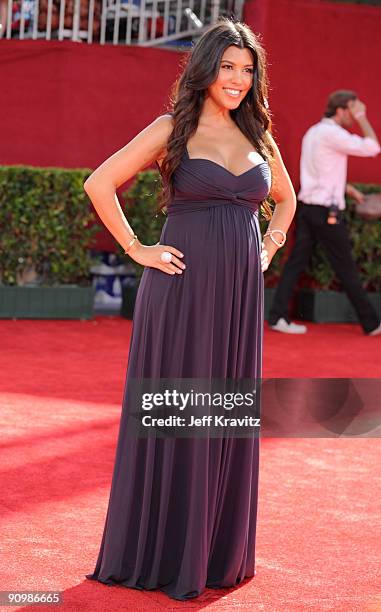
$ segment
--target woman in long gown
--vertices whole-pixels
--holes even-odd
[[[144,266],[135,307],[123,405],[109,503],[96,569],[86,577],[110,585],[122,585],[139,589],[160,589],[171,597],[182,600],[198,596],[207,587],[230,587],[255,574],[255,544],[258,488],[259,436],[226,436],[142,436],[132,433],[137,410],[132,393],[133,379],[260,379],[261,373],[263,312],[263,273],[284,239],[295,211],[295,194],[277,147],[270,133],[264,51],[247,25],[224,18],[205,32],[193,49],[175,90],[171,113],[160,116],[96,170],[84,186],[102,220],[130,256]],[[124,216],[116,196],[116,188],[153,161],[160,167],[164,189],[162,203],[168,209],[159,244],[149,246],[141,244]],[[260,207],[270,213],[266,199],[270,192],[276,206],[262,243],[258,219]]]

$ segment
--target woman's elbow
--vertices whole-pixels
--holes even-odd
[[[83,185],[83,188],[85,192],[86,192],[89,196],[92,190],[93,190],[94,182],[93,174],[91,174],[85,181]]]
[[[116,193],[116,186],[109,180],[107,176],[101,175],[95,170],[85,181],[83,185],[84,190],[90,197],[96,193],[98,194],[100,191],[103,196],[105,194]]]
[[[289,207],[294,210],[296,209],[297,203],[297,199],[295,191],[292,185],[291,184],[285,193],[285,198],[284,198],[287,202]]]
[[[290,191],[282,195],[281,197],[273,198],[277,206],[278,205],[282,205],[288,208],[294,212],[297,206],[297,198],[295,192],[290,190]]]

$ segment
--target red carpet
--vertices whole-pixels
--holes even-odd
[[[257,576],[234,589],[206,590],[204,595],[189,602],[175,602],[157,590],[149,593],[120,587],[112,588],[85,580],[84,574],[93,570],[102,532],[108,498],[128,352],[131,323],[119,318],[98,317],[94,322],[2,321],[0,327],[3,350],[0,359],[1,480],[2,502],[1,545],[2,553],[0,590],[62,591],[64,603],[59,610],[138,610],[152,611],[190,609],[228,611],[232,608],[273,612],[302,610],[381,611],[380,572],[381,513],[380,446],[378,439],[262,439],[261,446],[260,497],[257,543]],[[265,337],[264,375],[271,377],[381,377],[380,351],[381,339],[365,337],[357,325],[311,326],[308,335],[297,337],[267,332]],[[32,606],[36,610],[47,610],[47,606]],[[3,609],[20,609],[24,606]]]

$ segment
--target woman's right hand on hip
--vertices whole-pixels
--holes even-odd
[[[175,273],[182,274],[182,270],[187,266],[179,259],[184,256],[179,250],[172,246],[159,244],[149,246],[141,244],[138,240],[134,242],[127,254],[138,263],[144,266],[153,267],[158,269],[168,274],[174,275]],[[163,252],[169,252],[172,256],[171,262],[167,263],[161,260],[161,256]]]

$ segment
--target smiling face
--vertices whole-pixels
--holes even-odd
[[[235,46],[229,46],[224,52],[221,60],[219,72],[217,78],[207,91],[208,96],[219,106],[224,108],[231,109],[237,108],[252,86],[254,69],[252,54],[248,48],[240,49]]]

